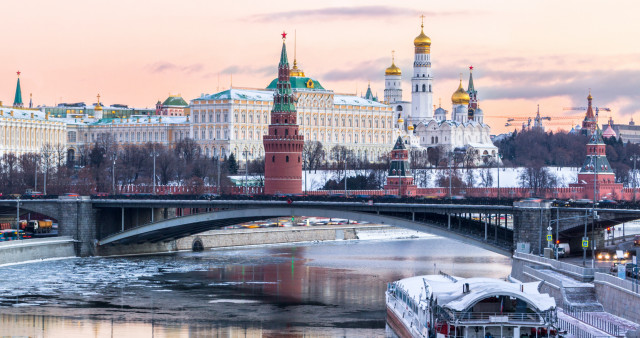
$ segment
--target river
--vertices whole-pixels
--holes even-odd
[[[480,276],[503,278],[510,273],[510,259],[478,248],[438,237],[416,239],[325,242],[212,250],[199,253],[188,252],[173,254],[112,258],[79,258],[0,267],[0,336],[63,337],[256,337],[260,336],[283,337],[313,336],[328,337],[358,336],[377,337],[394,336],[385,323],[385,296],[386,283],[406,277],[440,271],[463,277]]]

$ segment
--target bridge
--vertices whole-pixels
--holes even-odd
[[[529,243],[532,253],[540,253],[546,245],[547,227],[552,223],[555,237],[555,219],[566,219],[559,222],[558,232],[562,242],[569,242],[574,251],[579,249],[586,219],[589,237],[604,241],[603,230],[609,225],[640,218],[640,210],[597,209],[598,219],[591,217],[591,209],[550,207],[549,203],[526,202],[516,203],[512,206],[496,205],[394,203],[380,203],[308,201],[296,201],[290,204],[286,201],[228,200],[117,199],[91,199],[87,197],[41,200],[20,200],[20,213],[36,212],[59,221],[59,234],[71,236],[78,241],[77,252],[83,256],[98,254],[101,246],[169,241],[205,231],[243,222],[278,217],[302,216],[343,218],[356,221],[391,225],[434,234],[463,242],[505,255],[510,255],[518,243]],[[15,214],[18,200],[0,200],[0,214]]]

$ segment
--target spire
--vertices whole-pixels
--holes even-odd
[[[21,73],[20,71],[17,71],[17,76],[18,76],[17,80],[17,84],[16,88],[14,101],[13,106],[14,107],[23,107],[22,95],[21,92],[20,79],[19,77]]]
[[[276,90],[274,98],[273,112],[295,112],[295,107],[293,103],[293,92],[291,88],[290,76],[290,72],[285,41],[287,33],[283,32],[282,34],[283,42],[280,59],[278,67],[278,78]]]
[[[593,98],[591,94],[591,90],[589,88],[589,94],[587,98],[588,102],[588,106],[585,119],[594,119],[595,121],[595,116],[593,112],[592,103]]]
[[[474,92],[475,90],[473,82],[473,78],[472,73],[474,67],[472,66],[469,67],[470,72],[469,81],[468,89],[469,93]]]
[[[467,92],[469,95],[469,104],[470,108],[475,109],[479,108],[478,107],[477,96],[477,91],[476,91],[474,86],[472,73],[474,68],[473,66],[469,66],[469,73],[470,71],[469,79],[469,83],[468,87]]]
[[[294,59],[293,66],[290,71],[290,77],[305,77],[304,71],[303,70],[298,68],[297,65],[297,56],[296,58],[297,52],[297,33],[294,29]]]
[[[367,90],[365,95],[364,98],[368,100],[375,100],[375,96],[374,98],[370,85],[370,81],[369,81]]]
[[[32,95],[32,93],[30,93],[30,95],[29,108],[33,108]]]

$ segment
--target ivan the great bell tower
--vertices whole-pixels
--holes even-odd
[[[302,192],[302,152],[304,141],[303,136],[298,133],[297,115],[290,80],[290,72],[285,43],[286,33],[282,33],[283,42],[280,61],[278,67],[278,79],[277,86],[274,96],[270,124],[268,128],[268,135],[263,135],[263,143],[265,151],[265,177],[264,194],[270,194],[282,193],[287,194],[298,194]]]

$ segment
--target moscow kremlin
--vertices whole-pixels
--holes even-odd
[[[569,69],[570,57],[551,56],[542,61],[518,48],[534,45],[536,53],[553,49],[530,8],[504,19],[502,12],[477,24],[482,11],[433,9],[427,17],[408,4],[332,7],[298,2],[279,12],[277,3],[171,3],[155,2],[138,17],[126,16],[141,4],[125,2],[119,11],[114,0],[92,10],[91,24],[52,10],[56,25],[43,15],[49,39],[92,33],[91,48],[79,48],[67,39],[64,47],[42,44],[51,65],[23,68],[10,83],[13,103],[0,103],[0,337],[410,337],[429,338],[640,337],[640,270],[640,209],[636,163],[640,158],[640,125],[613,123],[635,107],[621,89],[612,100],[609,85],[619,69],[605,69],[595,54],[577,61],[603,80],[592,88],[575,73],[544,68],[554,61]],[[136,67],[150,77],[118,82],[118,89],[134,87],[140,97],[158,92],[155,81],[168,81],[188,93],[170,92],[143,108],[114,102],[114,89],[91,91],[89,102],[57,98],[53,104],[40,104],[40,84],[60,57],[84,74],[74,85],[108,87],[96,71]],[[283,22],[312,31],[306,45],[298,46],[296,32],[281,31]],[[361,92],[340,92],[345,83],[369,77]],[[492,39],[487,25],[505,46],[483,46]],[[143,45],[144,61],[127,62]],[[229,86],[220,86],[220,72],[230,77]],[[355,32],[334,32],[346,22]],[[579,107],[559,107],[572,99]],[[373,33],[361,34],[363,21]],[[209,78],[219,77],[214,91]],[[506,14],[512,4],[500,4]],[[33,36],[24,24],[24,37]],[[610,114],[603,125],[599,115]],[[50,90],[66,90],[56,83]]]

